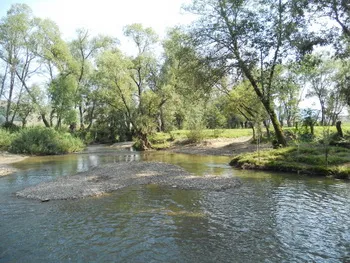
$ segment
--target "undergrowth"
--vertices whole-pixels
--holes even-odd
[[[79,138],[73,137],[70,133],[59,132],[53,129],[37,126],[39,127],[34,127],[22,129],[17,133],[13,134],[14,137],[9,147],[8,148],[9,152],[16,153],[35,155],[51,155],[69,153],[80,151],[84,148],[84,144]]]

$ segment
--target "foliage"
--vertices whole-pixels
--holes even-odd
[[[317,97],[321,105],[321,124],[335,124],[345,104],[350,104],[349,82],[349,9],[346,1],[321,0],[299,1],[268,0],[264,1],[194,0],[187,10],[196,14],[197,21],[185,29],[178,27],[170,29],[162,43],[153,29],[139,24],[125,25],[124,34],[133,44],[132,56],[122,52],[117,45],[117,40],[111,36],[93,35],[88,29],[78,29],[74,38],[68,42],[63,40],[59,27],[52,20],[35,17],[29,6],[22,4],[14,4],[0,22],[0,84],[1,116],[9,127],[13,127],[15,121],[21,120],[23,128],[31,120],[42,120],[46,127],[53,127],[58,130],[71,126],[71,132],[88,142],[108,143],[136,139],[144,149],[152,147],[151,141],[159,145],[156,132],[172,132],[177,139],[177,129],[189,129],[180,136],[196,142],[208,137],[226,136],[220,129],[238,127],[252,127],[254,137],[260,137],[263,124],[269,139],[273,135],[278,139],[278,145],[286,145],[286,140],[281,125],[294,126],[303,119],[305,125],[299,128],[298,139],[315,138],[307,133],[307,129],[313,129],[317,122],[304,116],[298,119],[299,104],[304,87],[312,87],[308,95]],[[338,56],[314,54],[313,47],[326,44],[335,48]],[[160,43],[163,49],[162,56],[157,56],[155,52]],[[320,17],[335,21],[336,27],[326,19],[323,27]],[[39,84],[32,85],[32,79],[44,78]],[[165,139],[164,146],[171,144]],[[274,131],[269,132],[271,123]],[[208,134],[206,128],[212,129]]]
[[[7,130],[5,129],[0,129],[0,149],[1,151],[5,151],[8,150],[14,138],[14,135]]]
[[[282,145],[287,145],[273,105],[273,85],[277,68],[287,56],[297,58],[304,53],[312,50],[313,44],[306,47],[305,43],[312,43],[311,37],[308,33],[302,12],[295,16],[293,3],[289,1],[259,1],[253,5],[248,1],[230,1],[222,0],[216,1],[206,0],[204,1],[194,1],[189,10],[197,14],[199,18],[193,26],[192,32],[198,42],[198,48],[209,57],[214,64],[220,63],[221,67],[232,70],[237,69],[242,72],[251,85],[255,93],[262,103],[273,125],[278,142]],[[301,31],[305,33],[301,37]]]
[[[22,129],[16,135],[9,148],[9,151],[13,153],[18,153],[34,155],[48,155],[61,154],[75,152],[82,150],[84,146],[83,142],[79,139],[74,137],[68,133],[59,132],[53,129],[41,127],[37,126],[39,127],[34,127]]]

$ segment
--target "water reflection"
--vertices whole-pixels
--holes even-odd
[[[140,154],[126,149],[118,150],[101,147],[94,147],[81,154],[51,157],[29,158],[16,165],[21,171],[13,175],[0,178],[0,262],[92,262],[247,262],[350,262],[350,233],[348,223],[350,219],[350,188],[347,182],[282,174],[232,170],[227,164],[228,157],[194,156],[157,152]],[[201,175],[211,173],[226,176],[239,176],[243,182],[242,187],[221,192],[203,191],[189,191],[159,187],[155,185],[130,187],[102,197],[68,201],[57,201],[45,203],[15,198],[13,193],[28,186],[85,170],[103,163],[141,160],[167,162],[180,165],[189,171]]]

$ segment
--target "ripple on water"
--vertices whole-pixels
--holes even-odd
[[[347,182],[291,177],[284,175],[235,171],[226,167],[222,159],[213,157],[200,158],[174,155],[168,156],[158,152],[154,155],[148,154],[147,158],[153,161],[161,160],[188,167],[202,175],[209,171],[217,173],[225,173],[225,176],[242,175],[243,185],[239,188],[220,192],[210,191],[190,191],[152,186],[136,186],[99,198],[91,198],[75,201],[54,202],[43,203],[15,198],[12,193],[43,180],[49,180],[44,172],[52,171],[51,179],[63,174],[72,174],[75,169],[85,169],[97,162],[116,162],[127,159],[119,152],[106,155],[102,149],[96,149],[91,153],[75,156],[75,160],[65,157],[53,158],[30,164],[31,160],[26,160],[30,170],[5,178],[1,178],[0,197],[0,262],[107,262],[290,262],[350,262],[350,233],[349,229],[350,213],[350,188]],[[95,158],[87,158],[92,153]]]

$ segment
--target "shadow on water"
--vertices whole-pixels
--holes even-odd
[[[213,156],[197,156],[159,152],[143,153],[133,152],[126,149],[115,149],[100,146],[91,148],[81,154],[50,157],[33,157],[14,165],[22,171],[0,179],[0,262],[163,262],[350,262],[350,231],[348,225],[350,218],[350,188],[348,182],[284,174],[233,170],[227,164],[230,158]],[[46,203],[16,198],[13,193],[28,186],[79,172],[104,163],[141,160],[166,162],[179,165],[189,171],[198,175],[213,174],[239,177],[243,183],[240,188],[220,192],[184,190],[159,187],[155,185],[130,187],[101,197],[63,201],[53,201]]]

